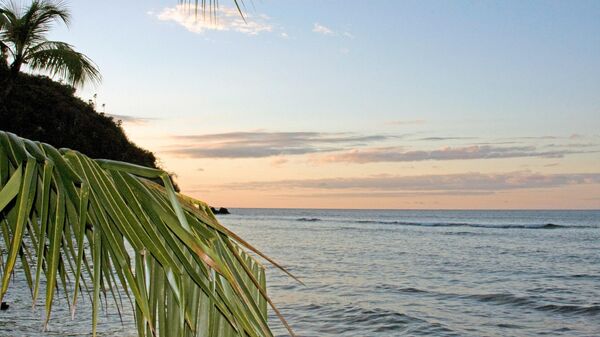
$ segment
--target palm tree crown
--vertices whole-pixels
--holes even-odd
[[[46,35],[55,23],[63,23],[68,25],[70,20],[70,13],[63,3],[49,0],[35,0],[26,8],[21,8],[14,2],[3,3],[0,7],[0,44],[2,59],[2,67],[10,72],[8,77],[14,79],[21,70],[22,66],[26,65],[31,71],[40,71],[53,76],[59,76],[72,85],[80,85],[86,82],[98,82],[101,77],[97,66],[85,55],[77,51],[70,45],[64,42],[47,40]]]

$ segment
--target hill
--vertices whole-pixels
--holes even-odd
[[[67,147],[81,152],[92,158],[112,159],[157,168],[157,159],[152,152],[139,147],[129,140],[121,126],[119,121],[115,121],[112,117],[96,112],[93,105],[75,96],[75,88],[53,81],[47,77],[21,74],[9,96],[0,105],[0,130],[11,132],[28,139],[44,142],[58,148]]]

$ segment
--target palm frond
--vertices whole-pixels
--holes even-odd
[[[14,45],[14,49],[17,49],[15,41],[19,36],[18,32],[20,24],[19,19],[19,12],[18,8],[13,2],[0,6],[0,23],[1,27],[0,34],[0,40],[6,44],[10,43]]]
[[[22,8],[15,2],[3,3],[0,7],[0,38],[3,48],[3,54],[10,55],[10,62],[11,74],[13,78],[20,72],[23,65],[29,63],[30,70],[38,70],[53,76],[60,76],[72,85],[81,85],[86,82],[98,83],[101,78],[98,68],[87,56],[74,50],[72,46],[66,43],[47,40],[46,36],[53,24],[62,22],[68,25],[70,21],[70,14],[65,4],[59,1],[43,0],[35,0],[26,8]]]
[[[46,41],[37,45],[30,47],[26,55],[25,61],[32,70],[49,72],[51,76],[58,76],[63,78],[69,83],[73,85],[78,85],[90,82],[97,83],[101,80],[101,76],[97,67],[87,56],[74,50],[71,45],[63,42],[51,41]]]
[[[205,203],[175,193],[166,172],[125,163],[105,160],[93,160],[73,150],[55,148],[0,131],[0,246],[4,245],[6,254],[0,254],[0,260],[5,261],[0,270],[0,301],[8,290],[11,277],[18,258],[32,290],[34,304],[39,294],[42,277],[46,280],[45,305],[46,321],[50,319],[56,288],[62,287],[74,314],[82,286],[92,289],[92,330],[95,336],[101,294],[110,291],[120,311],[123,304],[116,300],[123,293],[133,301],[139,336],[272,336],[267,320],[267,303],[273,304],[266,294],[264,267],[243,249],[256,250],[220,224]],[[149,179],[161,178],[163,185],[158,185]]]
[[[197,14],[198,9],[200,9],[205,17],[207,12],[212,18],[216,18],[218,11],[219,4],[219,0],[179,0],[179,3],[195,8]],[[232,0],[241,17],[245,20],[244,12],[243,8],[245,8],[244,1],[242,0]]]
[[[4,12],[1,7],[0,10],[0,32],[5,28],[3,27],[9,23],[7,16],[4,13]]]
[[[62,21],[64,23],[68,26],[70,23],[70,13],[64,1],[34,0],[25,15],[26,21],[32,22],[32,26],[39,27],[49,27],[54,23]]]
[[[68,25],[70,21],[70,14],[64,3],[45,0],[37,0],[32,2],[22,15],[18,4],[12,1],[7,3],[0,7],[0,13],[3,13],[9,23],[3,33],[2,40],[9,41],[15,44],[16,54],[22,53],[26,46],[35,44],[45,40],[45,36],[49,31],[54,23],[58,23],[62,22]]]

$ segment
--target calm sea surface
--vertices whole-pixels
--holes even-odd
[[[260,249],[286,266],[307,284],[303,287],[273,268],[269,268],[269,293],[300,336],[600,336],[600,211],[376,211],[232,209],[233,214],[219,217],[222,222]],[[86,336],[90,329],[85,310],[79,312],[76,321],[70,321],[67,312],[57,311],[49,333],[39,334],[41,309],[33,312],[25,283],[18,276],[6,299],[13,305],[8,311],[0,312],[0,336]],[[135,336],[131,325],[122,326],[115,315],[108,315],[101,324],[104,336]],[[276,336],[285,336],[285,330],[271,317]]]

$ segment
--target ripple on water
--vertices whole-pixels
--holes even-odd
[[[600,316],[600,305],[586,305],[564,304],[549,303],[541,296],[519,296],[509,293],[470,294],[463,294],[428,291],[411,287],[404,287],[387,284],[379,284],[375,288],[383,291],[409,295],[435,297],[439,299],[460,299],[473,300],[478,302],[495,304],[496,305],[506,305],[540,311],[566,315],[587,316]]]
[[[296,312],[301,312],[315,320],[315,324],[320,329],[307,333],[318,335],[322,333],[337,333],[341,335],[364,336],[381,335],[385,333],[391,336],[401,335],[420,336],[457,336],[458,334],[449,328],[437,322],[433,322],[404,313],[381,308],[368,308],[357,305],[345,305],[337,303],[321,304],[310,303],[310,304],[288,306],[287,309]],[[303,317],[296,317],[292,314],[289,320],[300,319]]]

